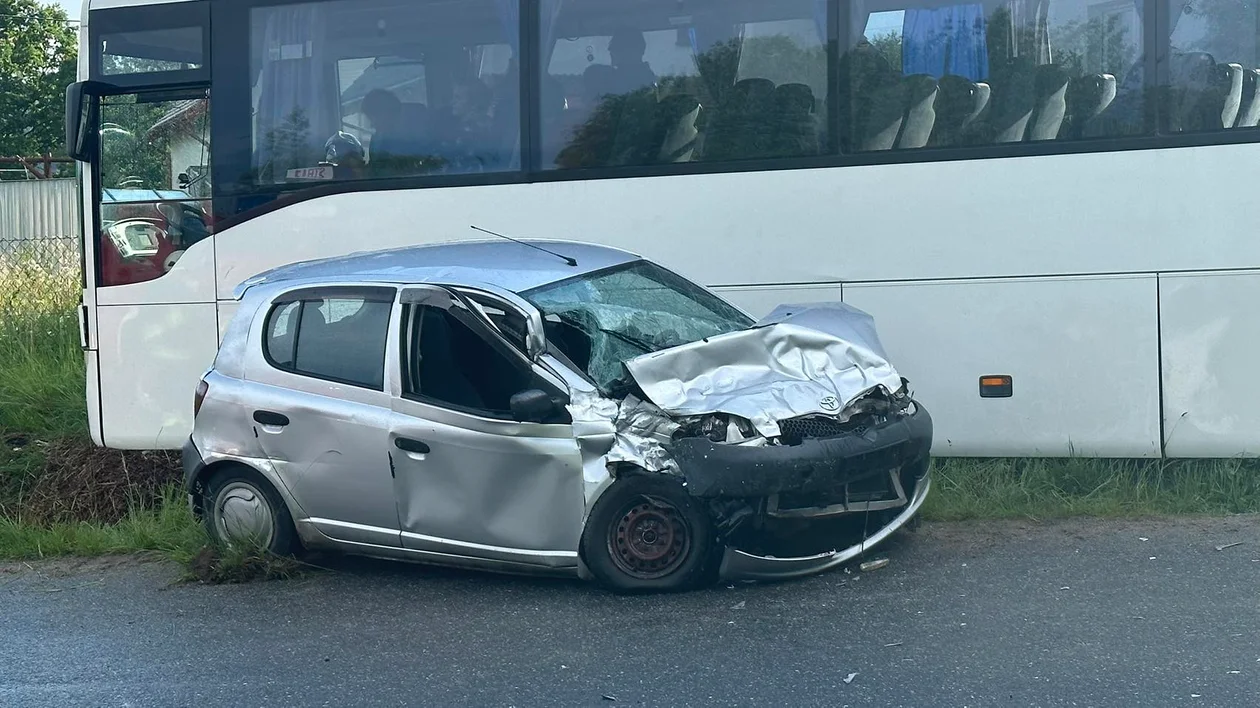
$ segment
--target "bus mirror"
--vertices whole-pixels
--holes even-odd
[[[103,85],[96,82],[84,82],[72,83],[66,90],[66,152],[69,157],[82,162],[91,162],[96,154],[98,135],[97,128],[98,124],[99,98],[102,92]]]

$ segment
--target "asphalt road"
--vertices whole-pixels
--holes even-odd
[[[935,525],[899,535],[883,551],[891,565],[869,573],[839,571],[798,582],[718,588],[674,596],[619,598],[578,582],[510,578],[372,561],[337,561],[332,571],[293,580],[230,586],[179,585],[169,564],[130,559],[0,566],[0,705],[107,706],[473,705],[478,706],[754,705],[1005,706],[1260,706],[1260,517],[1218,520]]]

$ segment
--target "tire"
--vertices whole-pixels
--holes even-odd
[[[231,547],[240,544],[255,545],[276,555],[292,555],[299,547],[294,524],[286,504],[270,483],[258,473],[248,468],[234,466],[214,472],[207,482],[203,516],[207,532],[212,540],[218,544]]]
[[[627,593],[679,591],[694,587],[708,579],[707,569],[714,557],[715,536],[711,520],[702,506],[689,496],[681,485],[670,480],[637,475],[622,478],[615,482],[594,506],[583,533],[581,548],[585,564],[601,584],[616,591]]]

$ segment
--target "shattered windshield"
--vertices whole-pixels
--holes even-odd
[[[638,262],[541,287],[524,295],[543,313],[548,340],[586,373],[607,393],[626,384],[627,375],[622,363],[637,356],[752,326],[753,321],[729,304],[694,284],[650,262]]]

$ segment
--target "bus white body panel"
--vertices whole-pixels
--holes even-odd
[[[1260,350],[1260,273],[1252,272],[1181,274],[1160,277],[1160,293],[1163,354],[1163,408],[1167,454],[1172,457],[1218,457],[1232,454],[1254,456],[1260,452],[1260,368],[1255,354]]]
[[[114,337],[99,355],[112,380],[129,392],[118,409],[105,389],[106,442],[116,447],[179,445],[191,426],[191,393],[235,307],[228,297],[241,280],[284,262],[474,236],[470,223],[522,236],[584,239],[634,250],[713,286],[756,315],[784,301],[842,299],[875,314],[887,345],[940,425],[937,455],[1084,455],[1148,457],[1161,454],[1159,316],[1162,305],[1169,455],[1224,456],[1254,452],[1244,420],[1246,392],[1260,391],[1260,374],[1243,353],[1260,320],[1243,305],[1260,285],[1255,276],[1164,276],[1162,303],[1155,272],[1260,261],[1260,245],[1217,218],[1232,209],[1236,218],[1260,207],[1220,191],[1210,173],[1242,173],[1260,154],[1257,145],[1161,151],[829,169],[350,193],[314,199],[254,218],[191,248],[168,278],[105,290],[114,301],[203,301],[199,304],[101,308],[103,329]],[[1180,175],[1179,199],[1154,203],[1143,213],[1124,208],[1129,172]],[[1016,394],[1010,399],[980,399],[979,375],[1012,374]],[[1175,383],[1188,367],[1209,365],[1213,379],[1231,384],[1233,398],[1195,383]],[[920,198],[909,205],[900,193],[931,195],[930,185],[968,184],[976,200]],[[1234,350],[1203,340],[1203,313],[1216,310]],[[219,313],[196,275],[213,262],[218,268]],[[1198,234],[1165,240],[1158,248],[1134,248],[1144,234]],[[953,280],[961,276],[1067,272],[1063,276]],[[1174,425],[1177,415],[1198,407],[1202,423]],[[1099,278],[1088,273],[1125,269],[1153,272]],[[1212,410],[1228,410],[1240,423],[1233,425]]]
[[[1160,456],[1157,289],[1155,276],[1076,277],[845,286],[844,300],[876,316],[885,346],[924,404],[936,412],[936,454],[971,456],[1081,455],[1107,457],[1156,457]],[[1013,376],[1014,395],[1009,398],[979,398],[979,378],[993,373]]]

